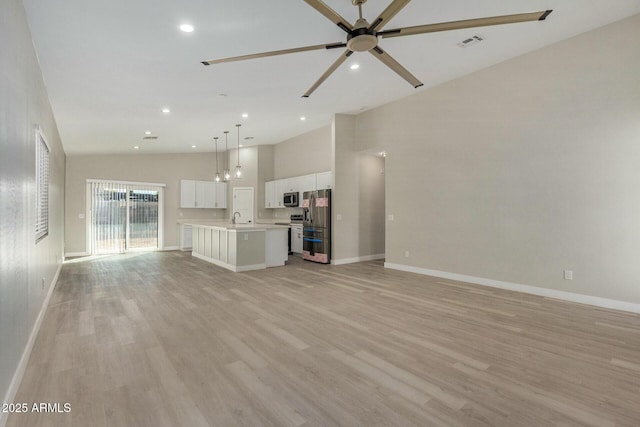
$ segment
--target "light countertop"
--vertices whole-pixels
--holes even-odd
[[[269,223],[243,224],[233,224],[228,221],[202,220],[179,220],[177,223],[191,225],[197,227],[201,227],[218,229],[230,231],[235,231],[239,230],[246,231],[265,231],[269,229],[286,229],[290,226],[282,225],[277,225]]]

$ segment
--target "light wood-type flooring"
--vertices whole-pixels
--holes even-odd
[[[597,426],[640,426],[640,316],[632,314],[385,269],[380,261],[333,267],[294,260],[288,266],[247,273],[232,273],[178,251],[117,256],[65,264],[45,317],[15,402],[71,403],[71,413],[34,413],[10,415],[8,426],[190,426]]]

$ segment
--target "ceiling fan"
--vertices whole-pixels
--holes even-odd
[[[320,0],[303,0],[309,5],[315,9],[347,33],[346,42],[341,42],[274,51],[212,60],[202,61],[203,65],[209,65],[313,50],[347,48],[342,54],[302,97],[308,97],[350,56],[355,52],[369,52],[416,88],[424,85],[419,80],[378,45],[379,39],[469,28],[514,23],[545,20],[552,10],[481,18],[414,26],[389,30],[381,31],[386,24],[411,1],[409,0],[394,0],[371,24],[362,16],[362,6],[368,0],[351,0],[352,4],[359,8],[359,18],[353,25]]]

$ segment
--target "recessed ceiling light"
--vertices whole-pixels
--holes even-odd
[[[192,148],[196,148],[197,146],[196,145],[192,145]]]
[[[162,111],[162,113],[167,114],[168,114],[172,111],[168,108],[163,108]]]
[[[239,145],[240,148],[243,148],[245,146],[243,145]]]
[[[145,131],[145,133],[144,131],[145,135],[151,135],[152,132],[150,131]]]
[[[248,113],[243,113],[242,116],[244,118],[248,118],[249,114],[248,116]]]
[[[301,121],[305,121],[306,119],[306,117],[305,116],[301,116],[300,119]]]
[[[361,66],[358,64],[352,64],[350,67],[351,70],[355,70],[359,68]]]
[[[138,148],[139,150],[139,146],[134,146],[133,148],[137,150]]]
[[[188,24],[183,24],[179,27],[181,31],[188,33],[190,33],[194,31],[194,27],[192,25]]]

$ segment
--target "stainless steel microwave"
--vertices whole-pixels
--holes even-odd
[[[292,192],[288,193],[284,193],[284,206],[287,207],[297,207],[299,206],[299,202],[298,198],[299,194],[298,192]]]

